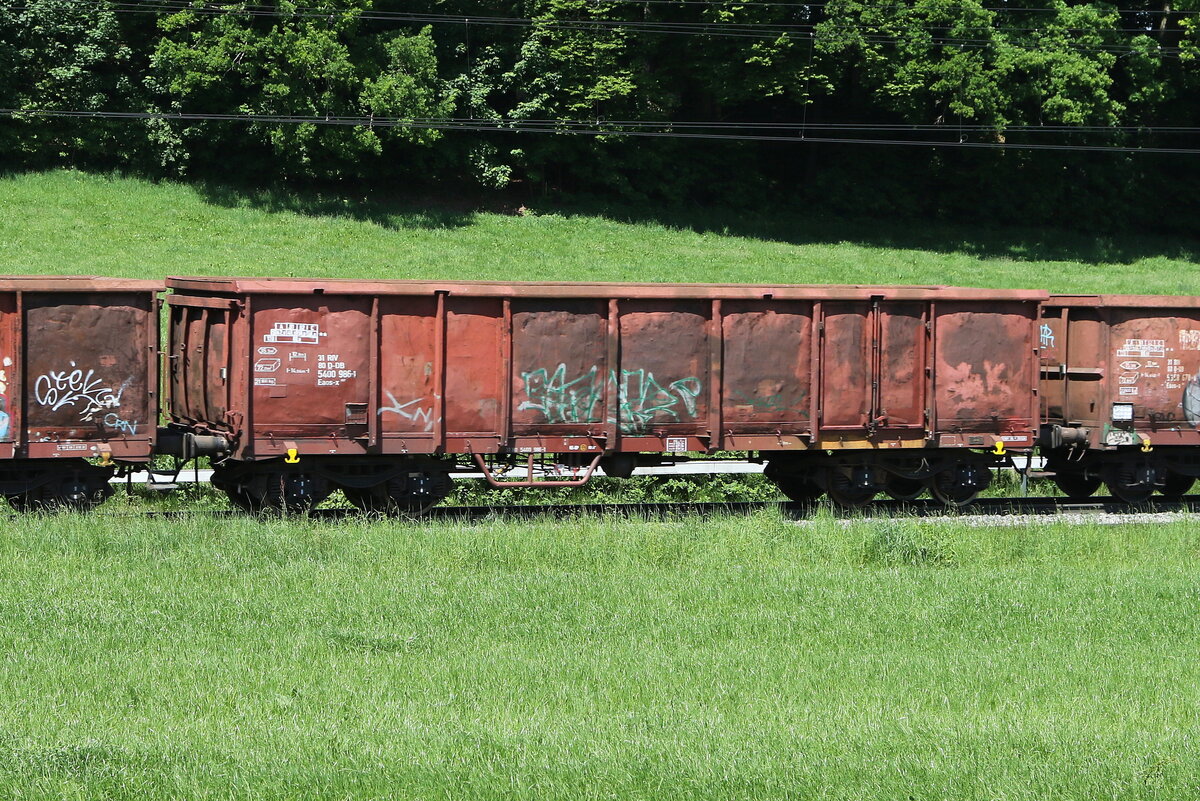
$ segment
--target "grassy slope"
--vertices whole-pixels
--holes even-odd
[[[794,214],[771,219],[659,216],[669,222],[626,223],[599,216],[548,214],[524,216],[395,208],[377,203],[268,194],[257,196],[60,172],[0,178],[0,271],[11,273],[90,273],[136,277],[175,274],[241,274],[308,277],[408,277],[521,280],[934,283],[1089,292],[1200,293],[1197,243],[1146,240],[1111,241],[1047,232],[980,232],[957,228],[862,225],[808,219]]]
[[[1200,540],[1192,523],[1111,527],[1052,524],[985,530],[948,522],[786,523],[771,517],[629,525],[595,520],[478,526],[168,521],[138,522],[66,516],[5,534],[0,549],[0,782],[9,797],[151,798],[262,797],[331,798],[1009,798],[1179,798],[1200,784],[1198,634],[1195,568]]]

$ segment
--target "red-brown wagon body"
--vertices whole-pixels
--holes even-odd
[[[1143,500],[1156,489],[1170,495],[1182,494],[1200,472],[1196,449],[1200,447],[1200,297],[1109,295],[1052,295],[1044,307],[1041,333],[1042,390],[1046,428],[1043,434],[1044,449],[1051,455],[1052,469],[1064,476],[1063,487],[1074,494],[1090,494],[1103,480],[1117,496],[1130,500]]]
[[[372,282],[170,278],[170,420],[178,426],[230,439],[232,461],[244,464],[287,456],[329,465],[329,479],[340,484],[338,468],[321,457],[565,454],[582,466],[604,454],[619,469],[617,455],[728,451],[805,454],[917,451],[1031,447],[1037,426],[1037,306],[1044,293],[916,287],[445,283],[406,281]]]
[[[107,479],[112,470],[82,461],[92,456],[105,462],[138,463],[148,461],[154,451],[158,421],[158,293],[164,289],[160,282],[86,277],[9,277],[0,278],[0,490],[17,505],[62,499],[81,501],[107,493]]]

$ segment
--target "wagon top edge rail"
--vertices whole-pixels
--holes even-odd
[[[1005,300],[1039,302],[1047,299],[1048,293],[1038,290],[1006,290],[932,286],[829,285],[817,284],[701,284],[590,282],[502,282],[434,281],[403,279],[388,280],[229,278],[216,277],[206,278],[172,276],[166,279],[167,288],[179,291],[254,294],[424,295],[439,293],[484,297],[708,299],[885,300],[960,300],[983,301]]]

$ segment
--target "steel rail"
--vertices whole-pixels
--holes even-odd
[[[392,518],[362,512],[353,508],[328,508],[292,515],[265,513],[258,516],[271,519],[293,518],[327,521],[349,518],[392,519],[402,522],[453,521],[465,522],[496,519],[574,518],[592,516],[656,519],[680,516],[747,515],[776,508],[786,517],[798,520],[809,519],[818,513],[831,514],[840,519],[871,518],[941,518],[964,519],[984,517],[1050,516],[1073,514],[1129,514],[1175,512],[1200,512],[1200,495],[1188,495],[1179,499],[1155,498],[1143,504],[1132,505],[1110,497],[1097,497],[1082,501],[1058,497],[1014,498],[983,498],[966,507],[952,507],[931,498],[912,501],[877,500],[859,509],[843,509],[822,501],[812,504],[767,501],[747,502],[678,502],[508,505],[502,506],[436,506],[417,516],[400,515]],[[149,518],[186,519],[190,517],[244,518],[256,516],[236,510],[185,510],[122,512],[93,512],[96,518]],[[13,513],[7,519],[19,520],[27,516]]]

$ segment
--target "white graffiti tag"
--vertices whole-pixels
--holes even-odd
[[[385,412],[395,413],[408,420],[418,423],[423,423],[425,431],[432,431],[434,423],[433,410],[419,406],[423,398],[415,399],[402,404],[397,399],[391,392],[386,392],[391,405],[382,407],[378,411],[381,415]]]
[[[38,377],[35,382],[34,393],[36,402],[55,411],[70,406],[80,409],[80,419],[91,420],[98,411],[119,407],[126,384],[116,389],[106,385],[102,379],[95,377],[95,370],[84,371],[71,362],[71,370],[50,371]]]

